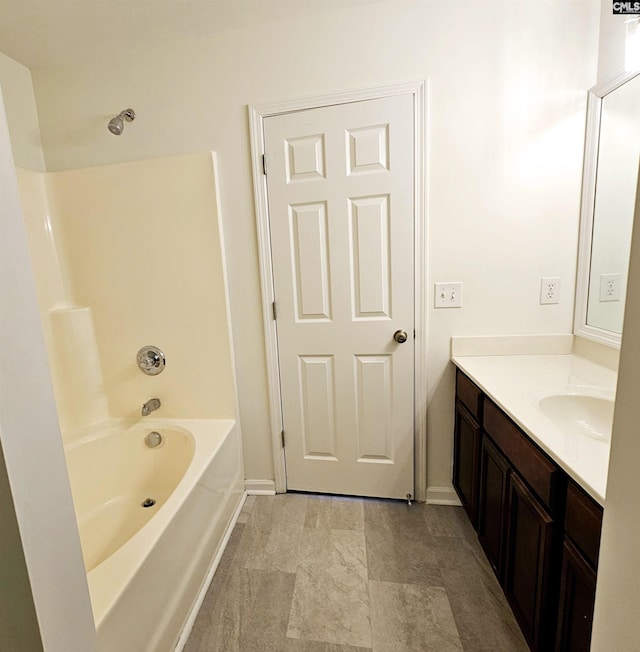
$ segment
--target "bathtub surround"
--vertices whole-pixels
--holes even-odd
[[[244,488],[240,432],[237,416],[232,340],[229,326],[223,244],[218,221],[219,210],[214,160],[209,153],[49,175],[21,174],[32,251],[45,251],[33,269],[43,288],[39,297],[48,339],[52,371],[82,537],[87,549],[88,579],[99,644],[103,649],[168,649],[174,646],[225,534]],[[156,515],[121,545],[89,555],[97,529],[83,517],[87,497],[82,480],[96,460],[74,463],[89,442],[110,441],[98,436],[127,417],[146,431],[171,427],[171,417],[181,417],[196,436],[196,456],[182,482],[169,494],[158,491]],[[161,343],[168,356],[167,368],[159,378],[144,376],[137,367],[135,354],[147,340]],[[161,407],[150,417],[140,417],[140,405],[155,394],[161,398]],[[111,455],[114,468],[136,457]],[[231,424],[217,439],[215,423]],[[110,457],[99,453],[99,467]],[[143,618],[137,606],[143,601],[146,606]],[[100,247],[86,247],[87,242],[100,243]],[[138,503],[147,496],[129,497]]]
[[[65,441],[70,441],[87,426],[111,418],[139,418],[141,404],[152,395],[162,399],[161,416],[172,418],[236,418],[236,392],[226,290],[226,273],[219,219],[218,183],[211,154],[206,153],[49,174],[18,171],[42,319],[49,352],[59,415]],[[148,378],[136,367],[136,353],[148,340],[156,343],[167,352],[169,362],[162,376]]]
[[[248,498],[186,644],[184,652],[247,652],[267,649],[282,652],[351,652],[378,649],[386,652],[476,650],[502,650],[525,652],[527,647],[461,508],[403,504],[395,501],[297,494]]]
[[[73,433],[93,423],[99,423],[108,418],[107,398],[104,392],[102,371],[95,331],[93,313],[90,307],[76,305],[73,295],[69,264],[61,234],[60,220],[51,210],[49,195],[49,174],[17,168],[17,177],[31,262],[36,284],[37,296],[56,399],[56,406],[63,439],[70,439]]]
[[[73,439],[74,435],[89,425],[103,422],[109,418],[108,403],[104,388],[104,382],[92,310],[87,306],[54,309],[44,313],[44,328],[50,367],[54,384],[57,408],[63,440],[68,441]]]
[[[215,154],[205,153],[51,174],[20,171],[26,228],[37,286],[40,315],[47,342],[59,418],[88,573],[87,577],[99,649],[169,650],[174,647],[231,525],[234,512],[245,492],[223,240],[221,229]],[[155,484],[137,489],[149,459],[136,469],[135,460],[151,451],[143,439],[152,429],[171,437],[172,428],[189,430],[195,452],[181,480],[172,487]],[[145,376],[137,366],[136,353],[149,340],[163,347],[168,361],[162,376]],[[142,417],[141,405],[157,396],[157,411]],[[138,446],[136,454],[116,450],[118,440]],[[154,512],[142,512],[141,502],[148,497],[155,499]],[[176,455],[165,479],[178,472]],[[129,487],[112,485],[130,477]]]
[[[58,224],[50,209],[47,185],[48,174],[17,168],[17,175],[21,202],[34,276],[37,280],[36,289],[39,308],[43,316],[50,310],[60,309],[73,305],[67,258],[60,235]]]
[[[139,417],[141,404],[152,395],[162,400],[159,416],[170,418],[235,418],[235,400],[225,284],[216,199],[217,188],[211,155],[204,153],[56,173],[47,176],[51,210],[65,247],[74,302],[92,308],[106,396],[111,417],[128,418]],[[163,374],[148,378],[136,366],[136,352],[147,342],[153,342],[166,352],[168,363]],[[100,245],[87,247],[87,242]]]

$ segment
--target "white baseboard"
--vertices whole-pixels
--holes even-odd
[[[427,504],[461,506],[461,503],[453,487],[441,487],[433,486],[427,488],[426,501]]]
[[[205,580],[185,624],[179,639],[174,649],[174,652],[182,652],[187,642],[192,630],[194,624],[220,561],[229,541],[232,532],[239,517],[247,497],[247,492],[245,491],[233,515],[217,552],[210,567]]]
[[[275,480],[267,480],[247,479],[244,484],[246,493],[249,495],[275,495],[276,492],[275,487]]]

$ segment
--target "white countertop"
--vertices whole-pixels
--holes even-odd
[[[600,504],[604,506],[607,482],[610,443],[594,439],[561,429],[543,413],[537,403],[542,397],[557,394],[582,394],[614,400],[618,374],[610,369],[575,355],[560,355],[509,355],[453,356],[451,361],[468,376],[500,407],[553,459]]]

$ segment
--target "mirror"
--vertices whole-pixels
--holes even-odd
[[[620,346],[632,227],[634,214],[640,155],[640,76],[638,72],[621,74],[606,84],[595,87],[589,91],[582,198],[575,319],[574,333],[611,346]]]

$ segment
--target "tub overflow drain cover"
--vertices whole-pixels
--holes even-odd
[[[146,445],[151,448],[155,448],[161,446],[163,443],[163,438],[161,434],[156,431],[152,431],[146,435],[145,440]]]
[[[144,508],[148,508],[153,506],[156,504],[156,500],[151,498],[146,498],[142,503],[142,507]]]

